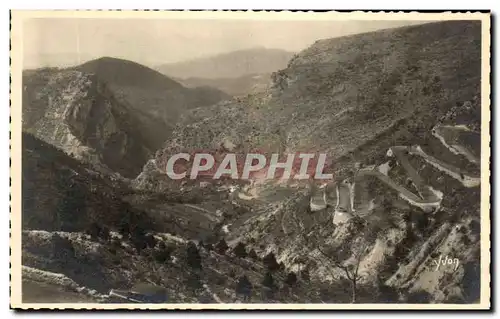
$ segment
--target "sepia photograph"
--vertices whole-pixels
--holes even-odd
[[[490,309],[490,12],[438,13],[159,11],[26,11],[11,11],[11,308],[22,309]]]

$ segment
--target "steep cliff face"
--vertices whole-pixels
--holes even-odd
[[[118,101],[104,83],[100,82],[95,76],[72,70],[41,70],[36,72],[32,71],[24,75],[23,122],[23,129],[31,133],[48,143],[52,144],[78,159],[93,163],[104,169],[109,169],[126,177],[135,177],[141,169],[142,165],[153,152],[157,142],[149,139],[142,133],[147,131],[146,127],[135,118],[133,110]]]

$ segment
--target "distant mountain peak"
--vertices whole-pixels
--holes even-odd
[[[155,69],[168,76],[185,79],[193,77],[198,78],[235,78],[253,74],[260,74],[271,73],[286,67],[289,60],[293,57],[294,53],[279,49],[260,47],[253,47],[255,48],[244,49],[200,58],[182,62],[165,64],[159,66]]]

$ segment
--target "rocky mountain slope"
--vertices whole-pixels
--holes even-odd
[[[236,78],[253,74],[266,74],[284,68],[292,57],[294,53],[278,49],[254,48],[226,53],[204,58],[201,58],[183,62],[160,65],[156,69],[167,76],[185,79],[195,77],[207,79],[228,78]]]
[[[248,187],[237,187],[231,198],[237,209],[220,208],[224,212],[222,221],[226,239],[232,246],[241,243],[254,250],[261,258],[272,252],[286,269],[298,273],[307,272],[312,279],[343,286],[349,294],[347,301],[364,302],[363,291],[367,289],[382,296],[371,299],[372,302],[463,303],[477,302],[479,297],[480,237],[480,197],[479,171],[471,167],[465,153],[453,153],[452,137],[442,137],[447,143],[440,142],[439,127],[447,127],[462,131],[466,126],[475,136],[481,132],[471,130],[479,124],[480,103],[477,98],[450,109],[444,116],[435,120],[434,135],[429,133],[420,145],[406,148],[399,146],[380,150],[384,155],[373,163],[359,162],[345,180],[330,181],[324,188],[290,187],[269,182]],[[353,277],[357,278],[354,289],[350,288]],[[478,152],[477,143],[472,149]],[[350,300],[353,290],[356,294]]]
[[[135,177],[145,163],[170,135],[174,123],[182,111],[195,107],[209,105],[227,97],[222,92],[207,88],[189,89],[155,71],[130,61],[108,58],[101,58],[71,69],[49,69],[27,70],[23,72],[23,129],[60,148],[79,159],[99,165],[103,170],[117,172],[126,177]]]
[[[218,150],[245,152],[252,149],[286,153],[311,150],[325,152],[334,159],[335,178],[320,191],[310,188],[263,183],[251,188],[245,186],[233,194],[233,201],[245,209],[222,220],[227,240],[234,245],[241,242],[255,250],[260,257],[273,252],[286,268],[298,272],[306,270],[317,280],[341,282],[353,292],[361,286],[385,292],[386,302],[477,302],[479,295],[479,176],[477,140],[480,135],[480,23],[464,21],[447,21],[375,32],[319,41],[293,58],[286,69],[273,73],[274,87],[266,92],[190,112],[184,115],[171,140],[143,172],[138,183],[142,189],[161,190],[166,158],[177,151]],[[442,259],[456,261],[456,267],[435,265]],[[353,294],[351,301],[359,301],[359,295]]]
[[[134,191],[121,181],[97,172],[90,166],[78,161],[52,146],[27,133],[23,133],[23,241],[23,297],[26,302],[121,302],[111,295],[111,290],[129,290],[140,282],[165,289],[169,302],[180,303],[283,302],[318,302],[331,300],[329,285],[298,278],[276,263],[265,262],[248,249],[238,250],[220,243],[220,214],[210,212],[214,204],[219,208],[231,211],[226,193],[208,189],[204,194],[195,188],[182,193],[154,194]]]
[[[447,21],[380,31],[319,41],[293,58],[287,68],[273,74],[274,87],[266,92],[221,104],[205,109],[197,109],[185,114],[175,130],[173,138],[165,147],[167,154],[169,148],[179,147],[201,149],[212,149],[227,141],[244,149],[259,148],[271,151],[283,149],[290,152],[314,150],[328,153],[335,158],[339,158],[385,134],[401,140],[410,139],[423,119],[438,117],[455,103],[468,99],[477,92],[480,78],[480,23],[461,21]],[[408,131],[395,134],[401,128]]]

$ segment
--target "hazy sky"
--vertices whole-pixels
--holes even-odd
[[[294,21],[234,20],[201,20],[133,19],[38,18],[27,20],[23,26],[24,69],[45,66],[61,66],[74,65],[91,59],[107,56],[123,58],[151,66],[163,63],[176,62],[214,54],[256,47],[277,48],[293,51],[299,51],[310,46],[315,40],[405,25],[421,23],[417,21]]]

